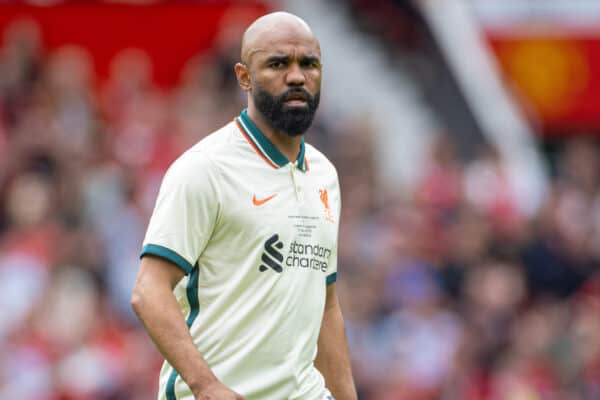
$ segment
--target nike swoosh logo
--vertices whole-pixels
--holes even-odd
[[[277,194],[274,194],[270,196],[263,199],[257,199],[255,195],[253,196],[252,201],[253,205],[258,206],[260,206],[264,204],[274,198]]]

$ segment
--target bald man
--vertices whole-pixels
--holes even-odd
[[[165,359],[159,378],[159,399],[250,400],[356,400],[342,316],[335,291],[337,272],[337,241],[341,202],[336,170],[323,154],[304,142],[304,134],[310,126],[319,103],[322,70],[320,44],[305,21],[288,13],[274,13],[259,18],[245,32],[242,43],[241,61],[234,67],[240,87],[247,93],[248,105],[236,119],[190,148],[173,163],[165,175],[143,244],[140,269],[132,297],[132,306]]]

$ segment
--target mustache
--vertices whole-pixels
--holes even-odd
[[[283,101],[294,100],[298,100],[309,101],[313,100],[313,96],[310,95],[306,89],[298,87],[293,87],[288,90],[279,96],[279,100]]]

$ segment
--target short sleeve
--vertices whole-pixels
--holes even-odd
[[[162,181],[154,210],[149,222],[140,257],[151,255],[163,258],[177,265],[187,274],[192,270],[193,266],[200,257],[210,238],[215,225],[220,207],[215,179],[216,173],[215,168],[206,155],[200,152],[190,152],[183,155],[170,167]]]
[[[337,201],[337,217],[335,221],[336,225],[336,238],[328,264],[328,269],[326,279],[326,285],[328,286],[333,283],[336,282],[337,278],[338,251],[339,231],[339,227],[341,215],[341,207],[342,207],[340,186],[338,181],[336,187],[337,191],[336,195]]]

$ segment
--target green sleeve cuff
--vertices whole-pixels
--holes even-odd
[[[326,284],[327,286],[333,283],[337,280],[337,272],[335,272],[327,276],[326,280]]]
[[[190,273],[193,267],[190,263],[181,256],[175,252],[168,248],[158,245],[150,244],[146,244],[141,251],[140,258],[149,255],[156,256],[165,259],[170,262],[176,265],[184,271],[186,275]]]

